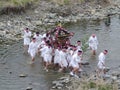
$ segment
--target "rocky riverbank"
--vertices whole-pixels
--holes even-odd
[[[70,22],[72,22],[77,23],[75,22],[82,20],[80,19],[85,19],[100,20],[106,18],[106,17],[108,14],[112,15],[116,14],[120,14],[120,1],[118,0],[115,1],[117,2],[110,2],[109,4],[105,4],[108,6],[102,5],[97,5],[94,3],[88,3],[80,4],[74,3],[71,5],[59,5],[55,3],[53,3],[46,1],[41,1],[32,9],[26,11],[26,13],[23,13],[19,15],[18,14],[16,15],[11,13],[10,15],[2,15],[0,19],[0,39],[1,39],[0,43],[5,42],[3,41],[10,40],[15,41],[21,39],[21,35],[23,30],[25,27],[29,27],[31,31],[39,31],[44,32],[42,31],[50,30],[49,26],[50,27],[53,26],[53,27],[59,22],[63,23],[62,24]]]
[[[98,77],[95,72],[92,72],[92,74],[88,74],[87,72],[83,72],[81,73],[81,77],[79,78],[72,77],[68,76],[62,77],[57,80],[52,82],[53,86],[50,90],[120,90],[120,67],[116,67],[117,70],[116,71],[112,71],[112,73],[110,73],[110,74],[103,77]],[[108,69],[108,71],[110,70],[111,72],[111,69]]]

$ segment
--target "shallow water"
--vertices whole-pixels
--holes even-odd
[[[1,47],[0,52],[0,89],[3,90],[25,90],[27,86],[33,87],[33,90],[49,90],[50,85],[51,87],[51,82],[57,78],[62,75],[62,74],[52,71],[51,71],[48,73],[44,72],[42,64],[41,59],[38,55],[36,58],[35,64],[33,65],[29,65],[28,62],[30,61],[30,57],[28,55],[24,55],[23,52],[22,41],[18,41],[17,43],[11,46],[7,46]],[[120,54],[120,19],[118,19],[118,16],[114,16],[112,19],[110,27],[106,27],[103,21],[98,22],[89,20],[87,21],[81,21],[80,23],[74,24],[71,25],[66,28],[69,30],[75,32],[75,36],[72,38],[72,42],[74,45],[75,41],[85,39],[83,38],[88,37],[93,33],[95,33],[97,36],[99,41],[99,45],[98,49],[97,54],[96,56],[92,56],[90,50],[87,50],[84,54],[83,60],[88,60],[90,63],[90,67],[89,69],[90,71],[95,69],[97,64],[97,57],[99,53],[105,49],[108,49],[109,52],[106,58],[106,65],[109,67],[115,67],[120,65],[119,52]],[[21,74],[27,74],[27,77],[23,78],[20,78],[19,75]]]
[[[96,66],[97,66],[98,58],[99,53],[103,51],[105,49],[109,50],[108,51],[108,55],[106,57],[106,66],[112,68],[119,67],[120,65],[120,54],[119,56],[120,50],[120,21],[119,16],[115,15],[117,16],[111,16],[111,24],[108,28],[108,26],[105,26],[104,21],[99,21],[101,22],[95,21],[90,21],[92,20],[84,21],[80,21],[80,23],[74,24],[73,24],[67,28],[70,29],[68,30],[75,32],[75,36],[72,39],[73,43],[75,43],[75,41],[84,39],[84,38],[88,37],[92,34],[95,33],[98,38],[99,44],[97,52],[97,55],[96,56],[92,56],[90,50],[87,50],[84,55],[83,60],[85,60],[89,61],[92,69],[95,70]]]
[[[55,80],[55,79],[61,75],[63,75],[56,72],[51,71],[47,73],[43,70],[42,61],[40,57],[38,55],[36,58],[35,64],[31,65],[29,65],[30,59],[31,58],[27,55],[23,54],[23,49],[22,44],[23,42],[21,41],[17,43],[11,46],[7,46],[9,47],[3,50],[5,51],[1,50],[0,49],[1,54],[0,63],[0,86],[1,90],[24,90],[28,87],[32,87],[33,89],[34,90],[49,90],[49,89],[51,86],[51,81]],[[19,75],[21,74],[27,74],[27,77],[23,78],[20,78]]]

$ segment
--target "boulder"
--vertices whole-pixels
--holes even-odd
[[[26,90],[33,90],[33,88],[31,87],[27,87]]]

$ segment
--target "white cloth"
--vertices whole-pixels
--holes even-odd
[[[42,35],[42,38],[46,38],[46,33]]]
[[[82,49],[82,44],[80,45],[77,44],[76,46],[78,52],[78,50],[84,51]]]
[[[97,65],[99,69],[104,69],[105,67],[105,54],[103,52],[99,54],[101,55],[98,56],[98,61],[99,59],[98,64],[99,65]]]
[[[81,63],[81,56],[78,56],[78,54],[74,54],[70,63],[69,66],[72,66],[74,68],[79,68],[79,63]]]
[[[46,46],[46,43],[43,39],[38,45],[37,47],[40,48],[44,48],[42,47]]]
[[[98,42],[96,35],[95,37],[91,36],[89,39],[88,44],[89,42],[89,47],[93,50],[97,50]]]
[[[36,38],[36,43],[37,41],[38,45],[41,43],[42,39],[42,35],[38,34],[40,35],[36,35],[36,34],[32,37]]]
[[[70,63],[72,59],[73,54],[73,50],[68,50],[67,53],[67,59],[68,63]]]
[[[23,35],[24,41],[24,45],[29,45],[30,43],[31,31],[26,32],[24,29],[24,37]]]
[[[60,50],[56,49],[55,48],[55,52],[54,55],[55,53],[54,58],[54,64],[59,64],[60,62]]]
[[[29,45],[28,52],[32,58],[34,58],[37,52],[37,43],[35,42],[31,42]]]
[[[45,46],[41,49],[40,50],[42,53],[42,55],[41,55],[44,59],[45,62],[51,62],[52,60],[52,48],[47,46]]]
[[[67,59],[67,54],[65,52],[61,51],[60,52],[59,56],[60,54],[60,61],[59,65],[62,67],[67,67],[68,66]]]

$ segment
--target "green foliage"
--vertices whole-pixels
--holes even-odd
[[[23,4],[19,1],[21,0],[11,0],[11,3],[16,6],[21,6]]]
[[[11,0],[11,3],[16,6],[24,6],[29,3],[33,2],[33,0]]]
[[[82,41],[82,50],[85,52],[89,46],[88,46],[87,42],[88,40],[88,36],[84,37],[81,41]]]
[[[68,0],[64,0],[64,4],[67,4],[65,5],[70,4],[70,1]]]
[[[113,90],[113,89],[112,85],[99,85],[98,88],[98,90]]]
[[[96,83],[94,82],[90,82],[88,86],[91,88],[95,88],[96,87]]]

